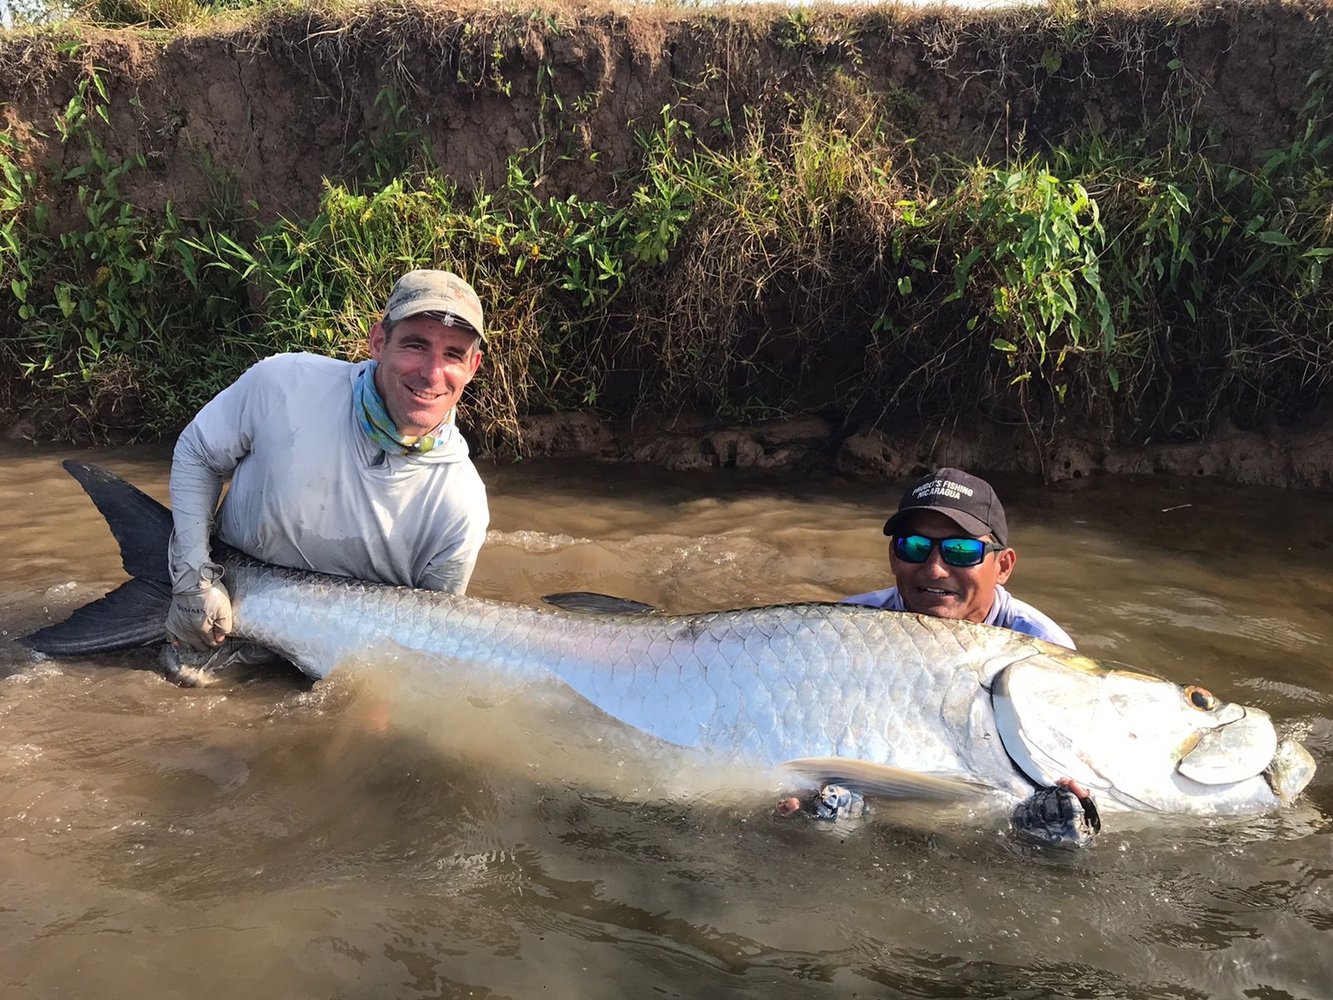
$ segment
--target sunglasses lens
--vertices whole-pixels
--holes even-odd
[[[962,568],[976,566],[984,559],[986,552],[986,543],[979,539],[965,538],[942,539],[939,544],[944,562],[951,566]]]
[[[923,563],[928,559],[934,543],[932,539],[920,535],[896,536],[894,542],[897,557],[910,563]]]

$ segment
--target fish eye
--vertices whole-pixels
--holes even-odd
[[[1211,692],[1204,688],[1197,686],[1189,686],[1184,689],[1184,693],[1187,699],[1193,707],[1203,710],[1211,711],[1217,707],[1218,700]]]

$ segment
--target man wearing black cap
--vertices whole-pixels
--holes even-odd
[[[1075,644],[1065,631],[1045,614],[1010,595],[1003,586],[1013,571],[1017,554],[1009,545],[1004,509],[990,484],[957,468],[942,468],[916,482],[903,496],[896,513],[885,524],[884,533],[890,536],[890,563],[897,586],[846,598],[844,602],[986,624],[1026,633],[1073,649]]]
[[[480,366],[485,338],[482,306],[474,289],[458,275],[442,270],[412,270],[397,280],[369,337],[371,360],[355,363],[308,353],[280,354],[258,362],[204,406],[178,438],[169,479],[174,527],[168,555],[174,596],[166,625],[173,644],[205,652],[219,645],[231,629],[231,606],[221,569],[211,556],[212,535],[251,556],[277,565],[461,594],[467,585],[490,520],[485,489],[454,420],[456,405]],[[219,508],[223,484],[231,485]]]

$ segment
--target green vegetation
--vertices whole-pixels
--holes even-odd
[[[511,159],[504,183],[482,191],[440,178],[392,87],[377,99],[386,138],[349,147],[359,182],[327,183],[315,216],[258,227],[221,170],[200,162],[215,184],[213,208],[205,218],[144,214],[121,191],[142,160],[114,161],[104,150],[108,100],[102,73],[90,68],[51,127],[74,165],[51,177],[28,165],[27,144],[14,130],[0,136],[0,366],[23,374],[6,405],[80,415],[63,426],[70,437],[167,434],[256,358],[281,350],[315,350],[355,359],[393,278],[411,265],[458,269],[483,292],[495,338],[466,419],[487,440],[514,440],[522,413],[593,406],[609,414],[697,405],[738,420],[819,408],[849,422],[988,412],[1040,427],[1061,418],[1100,427],[1118,439],[1191,439],[1223,415],[1243,423],[1302,414],[1333,379],[1333,148],[1326,79],[1311,77],[1300,130],[1284,146],[1229,164],[1178,108],[1146,135],[1127,140],[1087,133],[1058,148],[997,163],[961,163],[921,154],[853,80],[842,77],[728,130],[725,143],[708,143],[673,105],[637,133],[638,162],[601,200],[545,193],[540,164],[560,155],[558,97],[537,81],[552,138]],[[794,51],[826,45],[800,10],[784,29]],[[1072,56],[1051,48],[1042,59],[1053,70]]]

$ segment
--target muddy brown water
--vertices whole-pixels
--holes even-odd
[[[1098,479],[1047,490],[1027,479],[998,477],[1021,556],[1012,589],[1059,620],[1090,654],[1122,660],[1263,708],[1303,739],[1322,767],[1298,807],[1278,815],[1225,820],[1116,820],[1090,851],[1031,849],[991,820],[942,822],[909,811],[836,827],[773,817],[770,790],[726,788],[677,768],[610,722],[556,692],[448,691],[386,671],[312,685],[272,670],[189,691],[164,682],[145,653],[78,661],[37,660],[12,637],[63,615],[123,579],[115,546],[100,517],[57,463],[69,455],[105,465],[164,498],[168,463],[163,450],[0,454],[0,997],[339,997],[1199,997],[1333,997],[1333,536],[1327,496],[1158,479]],[[556,590],[598,589],[684,611],[831,597],[887,584],[881,522],[899,488],[824,481],[794,484],[594,466],[483,467],[492,497],[492,528],[471,592],[524,603]]]

